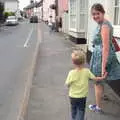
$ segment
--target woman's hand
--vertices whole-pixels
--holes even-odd
[[[108,73],[109,72],[105,72],[102,76],[103,80],[104,79],[107,77]]]
[[[106,74],[106,70],[104,69],[102,69],[102,73],[101,76],[104,76]]]

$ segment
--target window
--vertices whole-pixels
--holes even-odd
[[[71,28],[75,29],[76,27],[76,1],[78,0],[70,0],[70,28]]]
[[[80,0],[80,13],[79,11],[80,15],[79,30],[79,33],[81,31],[85,31],[85,30],[87,27],[87,17],[88,9],[88,5],[87,7],[88,3],[87,2],[89,1],[86,0]]]
[[[119,4],[120,0],[115,0],[114,7],[114,25],[120,25],[120,18],[119,20],[120,16],[120,8]]]

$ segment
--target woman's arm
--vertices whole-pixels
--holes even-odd
[[[106,71],[106,66],[108,58],[109,52],[109,39],[110,33],[110,29],[108,25],[102,25],[101,31],[102,43],[103,46],[102,51],[102,76]]]

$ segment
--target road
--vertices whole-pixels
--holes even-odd
[[[33,56],[37,40],[37,24],[31,24],[27,22],[23,22],[16,26],[6,26],[2,28],[1,27],[0,36],[0,120],[14,120],[18,119],[16,118],[19,111],[19,108],[22,100],[26,81]]]

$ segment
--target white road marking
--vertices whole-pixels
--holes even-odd
[[[29,41],[33,32],[33,26],[31,30],[32,31],[30,31],[26,40],[24,44],[24,48],[27,48],[28,46]]]

